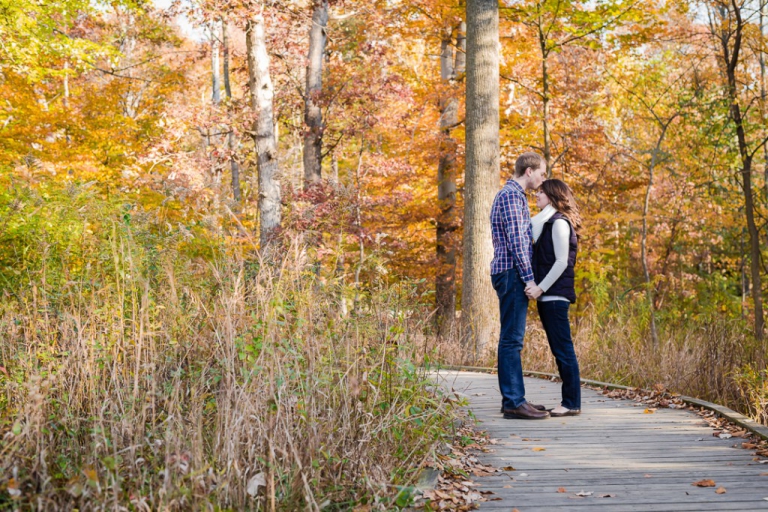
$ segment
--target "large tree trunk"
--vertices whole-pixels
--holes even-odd
[[[462,340],[467,358],[477,358],[498,334],[498,306],[489,273],[493,252],[491,239],[490,212],[493,199],[499,187],[499,71],[498,0],[467,0],[466,143],[466,160],[464,196],[462,310]]]
[[[436,229],[436,245],[437,267],[435,288],[436,292],[436,317],[439,336],[446,337],[451,333],[455,316],[455,294],[456,257],[457,253],[456,232],[458,225],[456,206],[456,175],[457,169],[456,154],[457,142],[449,133],[458,123],[458,101],[452,88],[446,88],[452,81],[455,75],[453,67],[454,61],[452,47],[452,29],[448,25],[444,30],[441,46],[441,78],[443,85],[443,93],[440,99],[440,135],[439,160],[437,173],[438,189],[438,204],[439,210]]]
[[[223,78],[226,97],[228,101],[227,107],[230,119],[230,124],[228,136],[228,147],[230,155],[231,182],[234,199],[238,204],[241,200],[240,173],[239,165],[236,158],[236,151],[237,145],[235,141],[234,127],[231,118],[231,100],[232,96],[231,89],[229,68],[229,42],[227,21],[222,18],[222,35],[223,57]]]
[[[322,148],[323,127],[322,112],[319,102],[319,97],[322,91],[322,78],[323,58],[327,41],[326,29],[328,18],[328,0],[314,0],[312,22],[310,33],[308,61],[306,73],[305,108],[304,163],[304,189],[308,188],[321,182]]]
[[[257,158],[259,204],[260,218],[260,242],[263,249],[274,239],[281,222],[281,194],[278,171],[277,149],[274,129],[273,112],[273,88],[269,71],[269,59],[265,43],[264,17],[258,16],[247,23],[246,31],[247,55],[251,106],[257,117],[252,128]]]

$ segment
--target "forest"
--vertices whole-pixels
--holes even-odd
[[[490,207],[521,153],[535,150],[545,158],[547,174],[572,187],[583,217],[572,320],[582,377],[646,388],[655,386],[726,405],[768,426],[768,346],[763,295],[768,276],[768,98],[766,94],[768,0],[0,0],[0,508],[10,510],[347,510],[389,510],[404,505],[402,494],[442,438],[452,431],[456,403],[436,396],[427,372],[438,365],[495,366],[499,332],[498,301],[490,282]],[[555,371],[543,331],[531,306],[523,360],[528,370]]]

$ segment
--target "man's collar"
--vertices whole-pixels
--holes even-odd
[[[526,194],[525,190],[518,182],[513,179],[515,178],[511,178],[507,181],[506,185],[516,189],[520,191],[521,193]]]

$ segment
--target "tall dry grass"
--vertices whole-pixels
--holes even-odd
[[[0,508],[50,510],[335,510],[364,502],[379,510],[389,509],[400,485],[407,485],[430,448],[452,425],[447,404],[431,393],[427,376],[413,364],[412,338],[423,328],[415,288],[369,279],[357,312],[344,316],[339,300],[354,293],[339,279],[308,271],[301,245],[286,246],[277,265],[239,257],[223,242],[211,241],[204,257],[193,253],[188,233],[166,236],[136,215],[130,219],[86,198],[81,209],[68,197],[59,210],[47,203],[40,214],[52,221],[3,232],[4,238],[19,246],[3,258],[31,251],[15,268],[5,269],[0,322]],[[58,230],[75,229],[65,237]]]

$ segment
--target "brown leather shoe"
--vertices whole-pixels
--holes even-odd
[[[503,409],[503,417],[506,419],[545,419],[550,417],[549,413],[545,411],[541,411],[536,409],[526,402],[518,408],[512,409]]]
[[[545,406],[544,405],[529,403],[531,402],[526,402],[535,409],[541,411],[545,411],[547,410]],[[500,410],[500,411],[503,415],[504,411],[503,405]]]

